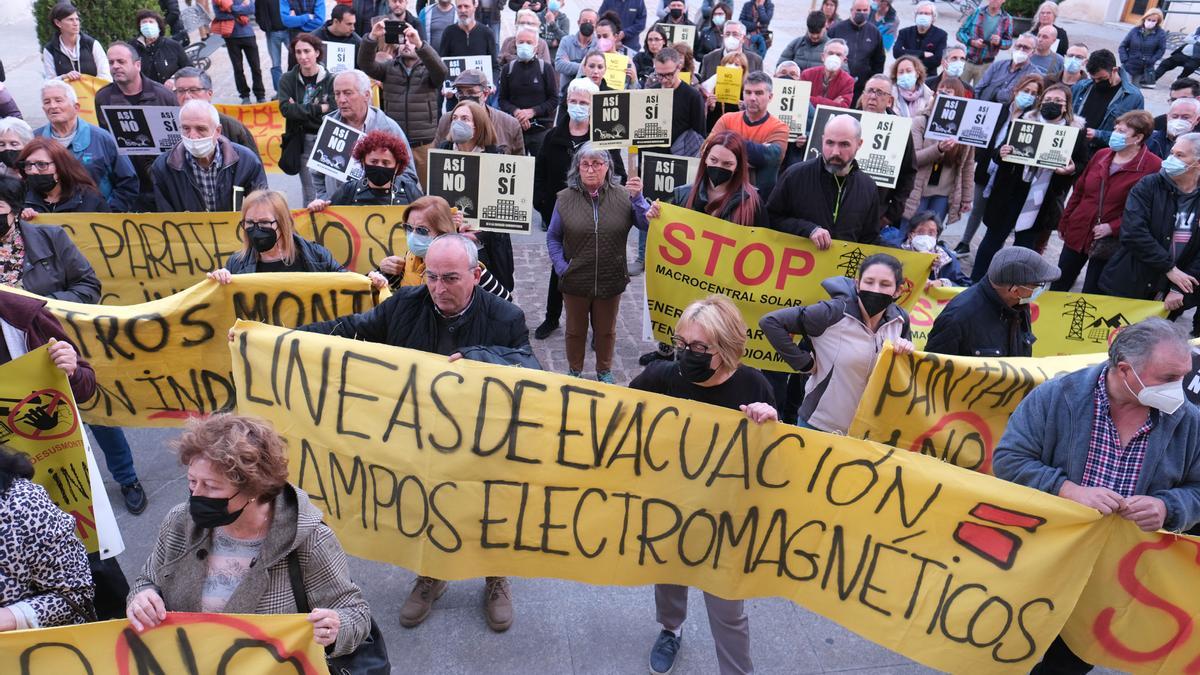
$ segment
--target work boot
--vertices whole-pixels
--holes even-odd
[[[494,632],[504,632],[511,626],[513,619],[510,585],[506,577],[487,577],[485,585],[484,610],[485,618],[488,625]]]
[[[137,515],[143,512],[147,505],[148,501],[143,488],[137,480],[133,484],[120,487],[126,508],[132,515]]]
[[[431,611],[433,604],[445,591],[447,587],[447,582],[425,576],[419,576],[414,583],[413,588],[400,610],[400,623],[403,627],[410,628],[417,626],[425,620]]]

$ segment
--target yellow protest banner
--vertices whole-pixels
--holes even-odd
[[[278,99],[268,102],[244,105],[226,104],[214,104],[218,111],[235,119],[244,125],[254,138],[266,172],[271,173],[283,173],[278,164],[281,154],[282,136],[285,130],[286,121],[281,112]]]
[[[224,266],[230,256],[242,248],[239,212],[213,213],[151,213],[139,214],[77,213],[45,214],[38,216],[36,223],[62,225],[91,264],[101,283],[102,291],[101,304],[127,305],[159,299],[184,290],[201,280],[206,273]],[[329,207],[315,215],[301,209],[294,212],[298,235],[324,245],[348,270],[365,274],[374,269],[387,255],[402,255],[407,251],[403,225],[406,206],[348,207]]]
[[[622,90],[626,89],[626,80],[627,72],[630,62],[630,58],[624,54],[613,52],[604,52],[604,56],[606,69],[604,79],[610,90]]]
[[[784,307],[815,303],[829,297],[820,284],[824,279],[836,276],[856,276],[859,263],[873,253],[888,253],[900,259],[906,269],[900,304],[910,308],[929,273],[933,255],[835,240],[829,250],[819,251],[811,240],[770,230],[739,226],[702,213],[662,203],[659,217],[651,222],[646,252],[646,285],[652,331],[658,339],[669,343],[675,323],[688,303],[717,292],[734,300],[751,331],[743,361],[758,368],[790,371],[756,325],[765,313]]]
[[[203,673],[216,674],[253,673],[257,675],[325,675],[329,672],[322,647],[313,641],[313,628],[303,615],[264,615],[208,614],[170,612],[161,624],[142,633],[135,632],[126,619],[43,629],[0,632],[0,672],[16,675],[87,673],[91,675],[127,675],[131,673]]]
[[[82,119],[94,125],[98,125],[98,113],[95,103],[95,94],[111,82],[91,75],[83,74],[79,79],[69,82],[77,97],[79,106],[79,114]]]
[[[1033,357],[1042,357],[1099,352],[1105,351],[1112,338],[1120,328],[1154,316],[1163,317],[1167,315],[1162,303],[1106,296],[1077,293],[1048,291],[1043,293],[1030,305],[1031,327],[1036,338],[1033,347]],[[910,311],[912,340],[918,349],[923,348],[935,321],[950,300],[965,289],[954,287],[935,287],[924,291]]]
[[[837,621],[870,639],[930,666],[953,672],[1026,672],[1063,626],[1092,569],[1094,554],[1116,521],[1072,502],[878,444],[772,423],[757,426],[736,411],[550,373],[478,363],[398,348],[239,322],[231,346],[239,413],[267,418],[288,441],[292,478],[317,503],[349,553],[449,579],[510,574],[625,586],[664,582],[697,586],[725,598],[782,596]]]
[[[35,468],[34,481],[43,487],[57,506],[75,519],[77,535],[89,552],[99,551],[96,522],[90,490],[88,465],[82,435],[82,426],[66,374],[54,365],[47,348],[44,346],[0,366],[0,443],[27,455]]]
[[[377,303],[368,279],[356,274],[281,273],[236,275],[228,286],[206,280],[167,298],[130,306],[101,306],[48,300],[48,309],[57,317],[83,358],[90,362],[97,374],[97,395],[79,406],[87,422],[117,426],[179,426],[191,417],[233,408],[235,400],[226,344],[228,330],[239,317],[291,327],[317,321],[330,320],[369,309]],[[19,292],[0,285],[0,292]]]
[[[741,101],[741,96],[743,72],[739,66],[718,66],[715,76],[715,83],[714,94],[718,102],[735,105]]]

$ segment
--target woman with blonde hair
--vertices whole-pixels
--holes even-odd
[[[631,388],[739,410],[756,423],[778,420],[772,388],[760,371],[740,362],[747,340],[747,326],[735,305],[725,296],[711,295],[687,305],[676,324],[674,334],[675,360],[651,362],[630,384]],[[743,600],[727,600],[705,592],[704,597],[721,673],[752,673],[749,626]],[[682,585],[655,584],[656,615],[662,629],[649,655],[650,673],[671,673],[681,645],[682,627],[687,615],[688,588]]]
[[[335,260],[331,252],[323,246],[300,237],[296,232],[294,222],[283,193],[271,190],[256,190],[243,199],[241,227],[243,231],[243,248],[229,257],[224,267],[208,273],[207,277],[223,284],[231,283],[234,274],[281,272],[345,272],[346,268]],[[387,282],[380,274],[372,273],[372,283],[381,289]]]
[[[1118,51],[1121,65],[1132,79],[1133,83],[1143,87],[1153,87],[1155,83],[1154,66],[1165,53],[1167,34],[1163,27],[1164,12],[1160,9],[1154,8],[1147,11],[1142,17],[1138,25],[1131,29],[1120,43]]]

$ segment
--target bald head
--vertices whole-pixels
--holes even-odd
[[[822,133],[822,144],[821,149],[826,169],[837,175],[845,175],[850,171],[854,157],[862,144],[861,131],[861,126],[858,120],[852,116],[843,114],[832,117],[826,124]]]

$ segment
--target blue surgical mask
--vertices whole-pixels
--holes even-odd
[[[414,231],[410,231],[406,233],[406,242],[408,250],[415,256],[420,258],[424,258],[432,241],[432,236],[427,234],[423,235],[419,234]]]
[[[896,82],[898,86],[902,89],[909,91],[913,90],[916,86],[917,82],[917,77],[915,73],[906,73],[898,75]]]
[[[1081,58],[1074,56],[1067,56],[1064,60],[1064,68],[1066,72],[1073,73],[1077,73],[1082,69],[1084,62]]]
[[[718,27],[723,26],[727,18],[722,14],[720,15],[714,15],[712,18],[712,23]]]
[[[533,59],[535,54],[535,46],[527,43],[520,43],[516,45],[516,54],[518,59],[522,61],[529,61]]]
[[[1026,110],[1032,107],[1036,101],[1036,97],[1032,94],[1022,91],[1017,94],[1015,101],[1018,107],[1023,110]]]
[[[157,22],[145,22],[140,25],[140,31],[142,35],[148,39],[158,39],[160,32]]]
[[[932,23],[932,17],[922,14],[920,15],[916,15],[914,20],[916,25],[921,28],[928,28]]]
[[[568,115],[573,122],[580,123],[587,121],[590,116],[590,108],[588,105],[580,104],[568,104],[567,109]]]
[[[548,10],[552,12],[558,12],[561,6],[557,0],[550,0],[547,5]]]
[[[962,76],[965,70],[965,61],[953,61],[947,63],[946,71],[950,76],[958,78]]]
[[[1109,135],[1108,147],[1115,152],[1118,152],[1124,149],[1127,145],[1127,136],[1123,133],[1114,131]]]
[[[1169,155],[1162,163],[1162,170],[1169,176],[1175,177],[1187,171],[1191,167],[1174,155]]]

